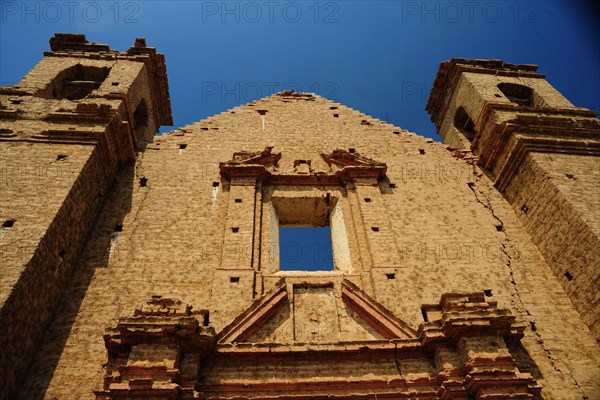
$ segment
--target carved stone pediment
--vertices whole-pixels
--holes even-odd
[[[289,328],[290,333],[283,337],[293,338],[298,342],[313,338],[319,342],[334,342],[340,339],[339,333],[344,327],[338,321],[338,314],[345,312],[339,308],[347,307],[356,322],[371,332],[371,340],[378,338],[383,340],[400,339],[416,339],[418,333],[403,321],[397,318],[381,304],[371,298],[353,283],[345,279],[341,282],[340,291],[343,304],[338,304],[335,300],[338,290],[327,290],[328,286],[306,286],[298,288],[294,287],[293,293],[288,293],[288,287],[282,278],[273,289],[254,302],[251,306],[218,334],[218,344],[252,342],[266,338],[262,335],[254,335],[280,313],[292,314],[289,318],[295,322]],[[313,324],[314,336],[306,334],[305,330],[311,331]],[[276,326],[270,325],[265,331],[275,330]],[[274,325],[281,323],[283,318],[279,318]],[[288,306],[292,311],[281,310]],[[332,309],[332,315],[328,314],[327,309]],[[294,307],[290,307],[290,302],[295,303]],[[267,338],[272,343],[272,338]],[[359,329],[357,325],[353,329]]]
[[[360,166],[369,167],[385,167],[385,164],[360,155],[359,153],[351,153],[348,151],[339,149],[335,149],[329,154],[322,153],[321,156],[324,160],[330,167],[334,165],[341,168],[349,166],[356,167]]]
[[[285,280],[281,279],[275,286],[275,287],[258,299],[245,311],[236,318],[218,334],[217,342],[222,343],[243,342],[249,336],[255,332],[284,306],[287,301],[287,294]]]
[[[496,302],[487,300],[484,293],[445,293],[438,304],[423,306],[425,321],[416,332],[350,281],[342,278],[333,285],[299,282],[299,286],[287,281],[288,277],[281,279],[272,289],[254,302],[216,336],[212,328],[202,326],[192,308],[174,300],[155,297],[131,317],[120,319],[116,329],[111,329],[105,337],[109,358],[102,388],[95,391],[97,400],[145,398],[176,400],[238,398],[254,399],[291,398],[380,398],[465,399],[541,399],[541,388],[529,372],[523,372],[511,351],[523,335],[524,328],[508,310],[497,308]],[[286,318],[301,326],[288,340],[260,342],[257,334],[293,303],[295,316]],[[341,322],[340,303],[355,313],[352,318],[368,326],[376,337],[366,340],[340,340],[344,329],[356,330],[358,326],[335,327]],[[322,336],[311,336],[320,327]],[[337,318],[327,314],[333,308]],[[314,337],[316,341],[302,341]]]
[[[245,151],[234,153],[232,160],[220,163],[220,170],[223,177],[230,179],[236,177],[254,177],[274,184],[293,185],[337,185],[356,178],[373,178],[378,179],[384,176],[387,170],[386,164],[368,158],[355,153],[351,153],[344,150],[337,149],[328,154],[324,153],[320,155],[329,168],[327,172],[322,171],[317,168],[312,168],[309,160],[296,160],[292,173],[277,171],[277,164],[281,157],[281,153],[272,153],[272,147],[267,147],[262,152],[249,152]]]
[[[281,157],[281,153],[273,153],[272,151],[273,147],[267,147],[262,151],[254,152],[242,151],[234,153],[233,159],[225,164],[247,165],[251,165],[276,166],[278,161]]]
[[[220,167],[221,175],[227,178],[240,177],[250,177],[263,178],[271,174],[270,170],[275,167],[281,157],[281,153],[272,153],[272,147],[267,147],[263,150],[254,152],[242,151],[234,153],[232,159],[226,162],[220,162]]]

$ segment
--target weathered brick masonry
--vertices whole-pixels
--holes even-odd
[[[537,66],[509,64],[497,61],[453,59],[449,62],[442,63],[428,103],[428,109],[445,141],[461,149],[468,149],[478,156],[477,164],[484,170],[512,206],[586,323],[596,338],[600,340],[600,274],[598,270],[600,262],[600,123],[595,112],[574,106],[549,84],[537,70]],[[464,124],[465,115],[470,121],[475,133],[470,140]]]
[[[0,111],[2,256],[0,366],[2,383],[0,398],[44,399],[189,398],[275,398],[564,399],[598,398],[598,257],[598,122],[593,112],[574,107],[546,82],[533,66],[457,59],[442,64],[427,106],[446,144],[427,139],[313,94],[284,92],[230,110],[156,138],[157,126],[171,123],[164,58],[141,40],[123,54],[75,35],[57,35],[51,41],[52,50],[17,86],[1,88]],[[328,272],[279,271],[278,226],[331,226],[335,269]]]
[[[0,154],[1,182],[2,250],[1,307],[0,366],[2,381],[0,397],[8,398],[22,379],[28,365],[35,357],[35,351],[65,289],[71,288],[70,275],[93,226],[106,193],[115,182],[118,168],[135,160],[135,145],[140,151],[157,130],[159,125],[171,122],[164,58],[139,40],[127,53],[112,52],[107,46],[88,43],[82,35],[57,35],[50,40],[51,50],[39,64],[16,86],[2,88],[0,110]]]

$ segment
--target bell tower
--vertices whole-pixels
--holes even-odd
[[[84,35],[56,34],[50,41],[51,50],[17,85],[0,88],[0,252],[2,271],[0,286],[0,326],[4,327],[0,340],[0,375],[3,381],[0,398],[12,398],[59,301],[64,288],[69,284],[69,278],[106,195],[115,181],[122,166],[134,162],[161,125],[172,125],[172,120],[164,56],[146,45],[145,39],[136,39],[135,45],[125,52],[112,51],[107,45],[88,42]]]
[[[545,80],[544,75],[539,74],[535,65],[511,64],[496,60],[471,60],[455,58],[440,65],[426,108],[446,144],[460,151],[473,153],[478,165],[512,206],[537,245],[596,338],[600,340],[600,296],[597,290],[600,279],[600,218],[598,214],[600,207],[599,187],[600,183],[600,124],[596,112],[574,106]]]

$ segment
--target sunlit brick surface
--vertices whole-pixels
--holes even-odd
[[[107,399],[120,388],[153,391],[159,383],[172,392],[211,397],[289,395],[310,389],[315,396],[337,395],[341,398],[365,398],[379,394],[441,399],[449,398],[455,375],[460,399],[524,393],[521,398],[536,398],[540,386],[545,399],[600,397],[597,341],[588,326],[597,313],[580,315],[561,283],[547,249],[531,231],[534,224],[521,217],[511,201],[538,186],[534,178],[519,191],[509,186],[504,198],[457,133],[444,133],[449,146],[427,139],[316,95],[281,93],[241,106],[146,141],[140,138],[137,148],[118,135],[134,132],[130,127],[116,128],[122,120],[133,124],[135,106],[125,101],[102,97],[102,86],[96,97],[79,100],[79,104],[110,104],[117,116],[105,123],[84,120],[48,122],[44,109],[75,108],[69,100],[45,100],[26,94],[21,105],[10,105],[13,95],[3,91],[0,141],[2,161],[1,220],[16,219],[14,226],[3,230],[2,245],[2,334],[0,352],[3,387],[2,397],[14,388],[22,399]],[[279,272],[275,254],[278,217],[291,215],[295,198],[316,198],[336,208],[332,228],[347,253],[332,272]],[[126,57],[111,67],[119,69],[126,99],[148,98],[148,123],[142,135],[149,135],[171,118],[164,115],[168,101],[165,77]],[[581,178],[576,199],[565,195],[574,213],[560,218],[579,218],[598,232],[590,191],[597,188],[593,178]],[[59,129],[96,130],[102,139],[91,144],[52,139],[31,140],[31,135],[57,125]],[[530,152],[525,165],[555,171],[573,163],[572,174],[579,176],[582,163],[563,155],[550,159]],[[22,81],[37,88],[60,68],[62,57],[47,57]],[[135,344],[156,332],[171,332],[159,323],[187,326],[186,332],[150,346]],[[65,153],[69,174],[29,178],[26,168],[41,169],[61,165],[56,156]],[[224,176],[223,162],[236,174],[236,165],[250,165],[264,175]],[[341,177],[345,162],[375,175]],[[138,329],[134,315],[157,326],[154,332]],[[131,352],[118,346],[126,332],[131,332]],[[560,107],[573,107],[556,92],[552,97]],[[493,383],[498,370],[509,375],[504,383]],[[28,119],[7,112],[5,106],[28,114]],[[567,193],[558,173],[550,179]],[[464,321],[474,334],[458,334]],[[571,273],[594,270],[591,265],[574,268]],[[590,292],[580,293],[586,303],[595,301]],[[138,310],[155,295],[150,311]],[[58,260],[61,249],[65,250],[63,271]],[[584,159],[593,170],[597,158]],[[112,328],[110,340],[102,338],[107,328]],[[478,310],[461,320],[464,310]],[[176,367],[181,380],[168,374]],[[203,349],[191,352],[189,342]],[[446,325],[435,325],[443,315]],[[435,347],[441,336],[445,345]]]

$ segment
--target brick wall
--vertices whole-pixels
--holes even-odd
[[[512,203],[516,213],[521,216],[525,226],[531,232],[535,232],[534,241],[543,253],[557,279],[561,282],[583,319],[596,337],[600,336],[598,280],[598,272],[597,268],[600,263],[600,244],[598,240],[598,217],[595,212],[598,208],[598,196],[597,185],[599,181],[600,158],[572,155],[531,153],[506,191],[507,199]]]
[[[0,318],[3,330],[0,341],[0,363],[2,367],[3,387],[0,397],[8,397],[9,390],[22,378],[18,373],[25,370],[31,359],[34,351],[53,314],[54,309],[68,280],[74,261],[78,256],[95,217],[109,179],[103,166],[104,162],[99,150],[91,146],[17,143],[11,146],[1,142],[2,165],[10,171],[3,181],[1,219],[15,219],[14,227],[4,232],[2,239],[2,292],[4,296]],[[68,156],[65,160],[56,161],[57,155]]]
[[[220,114],[155,139],[136,160],[136,164],[121,171],[113,191],[102,210],[61,305],[27,377],[21,398],[93,398],[92,389],[100,377],[106,358],[102,337],[105,327],[114,325],[119,316],[129,315],[152,294],[176,298],[199,309],[211,309],[211,323],[219,329],[252,301],[255,289],[260,296],[263,276],[266,287],[280,275],[270,272],[263,256],[268,249],[262,241],[260,272],[244,263],[241,270],[222,269],[224,235],[231,235],[231,225],[249,230],[255,214],[249,208],[237,213],[232,199],[240,196],[253,204],[253,190],[233,188],[220,179],[218,164],[232,159],[234,151],[259,151],[270,145],[281,154],[279,169],[292,172],[295,159],[312,160],[312,166],[322,162],[319,154],[353,147],[356,152],[387,165],[386,179],[373,186],[358,187],[347,192],[344,214],[352,214],[348,228],[353,266],[357,255],[375,251],[370,263],[363,259],[353,278],[369,293],[414,328],[423,321],[420,306],[437,302],[441,293],[489,290],[492,298],[530,324],[522,343],[541,372],[538,382],[544,387],[545,399],[598,395],[597,370],[598,345],[508,202],[493,188],[491,180],[468,160],[453,157],[445,146],[316,96],[313,101],[276,95]],[[235,365],[224,371],[211,366],[211,380],[235,374]],[[115,240],[112,232],[115,224],[122,224],[122,231]],[[309,364],[307,374],[322,373]],[[379,236],[370,227],[376,223],[380,226]],[[263,123],[259,110],[268,110]],[[363,205],[364,197],[371,197],[374,201]],[[229,279],[234,275],[240,278],[236,283]],[[55,344],[58,336],[64,345]],[[221,182],[216,190],[212,182]]]
[[[160,123],[169,123],[171,119],[163,57],[140,41],[129,53],[111,52],[108,46],[89,44],[83,35],[57,34],[51,41],[51,51],[15,86],[0,88],[0,224],[0,252],[2,272],[0,283],[0,326],[4,327],[0,340],[0,398],[12,398],[23,380],[31,360],[39,360],[35,353],[64,293],[87,285],[78,286],[73,280],[82,252],[110,186],[114,183],[118,168],[134,159],[134,142],[143,149],[146,136],[151,138]],[[84,98],[71,99],[63,95],[82,86],[94,83]],[[134,112],[142,100],[147,103],[147,119],[134,121]],[[65,343],[66,337],[54,336],[52,342],[56,349]],[[90,76],[68,75],[85,69]],[[72,306],[77,308],[77,298],[72,297]]]

